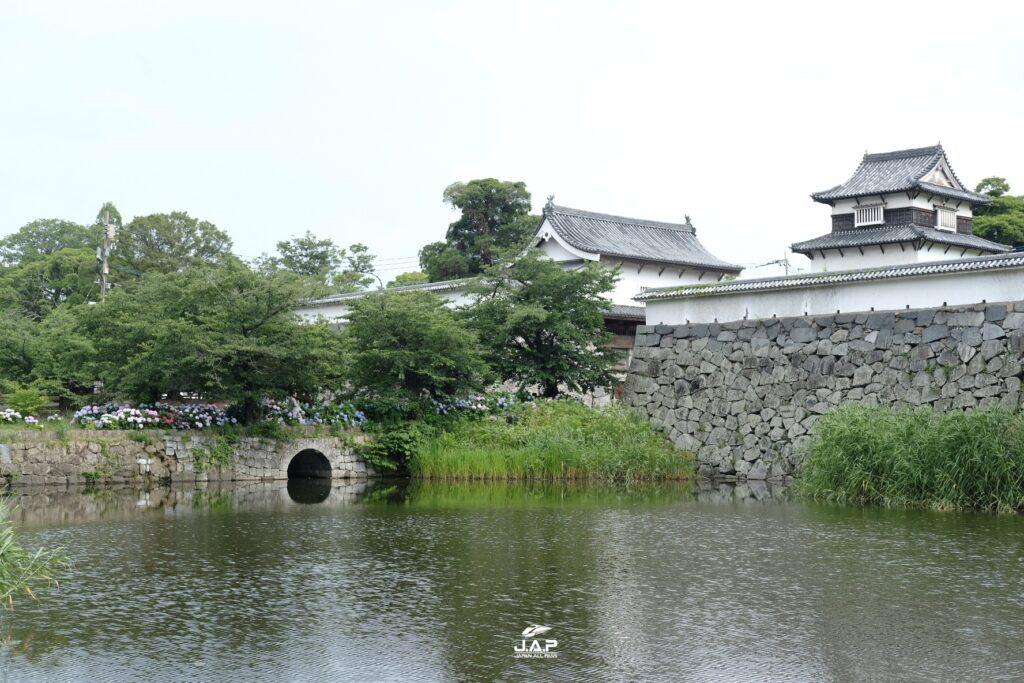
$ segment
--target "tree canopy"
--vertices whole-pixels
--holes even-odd
[[[411,271],[402,273],[398,275],[387,283],[386,287],[392,287],[429,283],[429,276],[425,273],[421,271]]]
[[[521,250],[536,228],[539,219],[530,215],[530,195],[523,182],[504,182],[491,178],[452,183],[444,192],[444,201],[462,212],[460,218],[449,225],[445,241],[430,243],[420,250],[420,265],[431,281],[436,281],[477,275],[496,263],[510,250]]]
[[[0,261],[7,266],[19,266],[31,261],[42,259],[63,249],[95,249],[100,240],[100,234],[97,229],[61,219],[40,219],[27,224],[14,233],[0,240]]]
[[[304,235],[276,243],[278,255],[262,259],[261,265],[274,269],[283,269],[311,279],[337,293],[357,291],[371,284],[374,280],[374,257],[365,245],[358,243],[351,244],[347,250],[337,245],[330,239],[320,239],[308,230]]]
[[[308,284],[291,272],[256,272],[235,258],[215,266],[200,266],[183,273],[148,272],[133,289],[114,290],[105,302],[83,310],[80,320],[85,336],[95,348],[94,372],[117,395],[142,400],[155,400],[165,393],[194,392],[213,400],[234,400],[243,404],[247,413],[255,412],[260,397],[300,396],[311,400],[319,389],[337,382],[341,365],[341,339],[324,324],[301,324],[293,312],[308,293]]]
[[[349,352],[347,377],[357,393],[367,397],[415,401],[428,397],[457,397],[483,388],[489,373],[476,334],[454,315],[441,298],[429,291],[375,292],[351,302],[348,320],[343,333]]]
[[[482,279],[479,301],[464,313],[485,344],[488,359],[502,380],[516,383],[522,389],[537,385],[546,397],[558,396],[561,384],[571,391],[586,392],[613,382],[608,370],[613,359],[601,349],[611,337],[606,330],[603,313],[611,304],[603,295],[612,289],[618,275],[593,263],[577,270],[565,270],[557,263],[543,257],[535,250],[530,250],[526,255],[510,264],[493,267]]]
[[[1024,196],[1016,196],[1008,194],[1010,187],[1006,180],[1000,177],[987,177],[979,183],[975,191],[987,194],[992,198],[992,202],[985,206],[979,206],[974,209],[973,230],[976,235],[996,242],[1017,246],[1024,245]]]
[[[111,263],[115,283],[140,277],[149,273],[168,273],[181,272],[191,267],[220,263],[231,256],[232,241],[228,235],[213,224],[190,216],[185,212],[161,213],[135,217],[118,231]]]

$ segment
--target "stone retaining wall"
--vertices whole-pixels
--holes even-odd
[[[930,406],[941,411],[991,406],[1020,407],[1022,375],[1021,353],[1024,348],[1024,301],[953,308],[858,313],[704,324],[640,327],[624,391],[624,401],[644,411],[656,427],[664,431],[677,447],[696,453],[700,475],[754,479],[781,479],[799,474],[811,433],[820,416],[845,402],[892,407]]]
[[[235,445],[230,463],[222,467],[209,466],[206,455],[216,443],[210,435],[185,432],[142,432],[73,430],[63,436],[54,432],[22,431],[2,434],[7,443],[0,443],[0,477],[19,484],[77,484],[93,482],[118,483],[143,482],[147,480],[181,482],[208,481],[249,481],[287,479],[287,469],[292,457],[304,450],[313,449],[323,454],[330,461],[332,479],[362,479],[377,475],[357,456],[354,445],[363,438],[360,434],[341,437],[314,437],[283,440],[244,438]]]

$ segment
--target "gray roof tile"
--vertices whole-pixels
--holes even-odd
[[[621,258],[675,264],[734,274],[743,270],[740,266],[722,261],[706,250],[696,237],[696,231],[690,223],[674,224],[595,213],[549,204],[544,210],[544,217],[557,234],[571,246],[580,251]]]
[[[974,235],[944,231],[933,227],[910,224],[889,225],[832,232],[810,240],[793,244],[791,248],[794,252],[803,253],[821,250],[873,245],[925,241],[998,253],[1009,251],[1011,247],[990,241]]]
[[[636,301],[709,296],[771,290],[780,290],[821,286],[833,286],[837,284],[908,277],[918,277],[957,272],[964,272],[1024,268],[1024,253],[1013,252],[999,255],[885,267],[866,270],[827,272],[745,280],[741,279],[702,285],[685,285],[677,287],[649,289],[634,297]]]
[[[941,144],[936,146],[865,155],[851,178],[844,183],[822,192],[813,193],[811,197],[818,202],[829,203],[835,200],[863,196],[915,190],[920,190],[967,201],[977,204],[987,204],[992,200],[986,195],[922,182],[922,178],[926,175],[943,159],[952,171]],[[963,187],[954,173],[954,180]]]

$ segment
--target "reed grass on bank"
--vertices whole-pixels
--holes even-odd
[[[552,401],[527,405],[518,409],[511,423],[505,420],[466,420],[457,422],[427,437],[409,464],[413,477],[436,479],[566,479],[645,480],[689,477],[693,470],[692,458],[676,451],[667,440],[633,412],[619,405],[596,410],[571,401]]]
[[[13,605],[15,595],[20,593],[34,598],[33,586],[57,584],[56,572],[66,565],[66,559],[58,551],[39,549],[32,551],[22,546],[17,538],[6,502],[0,500],[0,603],[9,607]]]
[[[825,416],[818,424],[798,492],[815,499],[850,503],[996,511],[1024,511],[1024,413],[996,409],[968,412],[939,412],[928,409],[893,411],[887,409],[847,406]]]

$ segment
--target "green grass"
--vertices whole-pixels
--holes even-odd
[[[571,401],[554,401],[526,405],[519,408],[512,423],[501,419],[463,420],[428,434],[410,461],[410,471],[413,477],[432,479],[585,479],[619,481],[689,478],[693,471],[692,457],[674,450],[667,440],[633,412],[619,406],[596,410]]]
[[[941,509],[972,509],[999,512],[1024,511],[1024,413],[1004,410],[990,410],[938,412],[928,409],[896,411],[848,406],[826,415],[818,424],[797,492],[813,499],[847,503],[926,507]]]
[[[20,593],[35,598],[32,586],[42,583],[46,585],[57,585],[56,572],[66,565],[66,559],[56,551],[39,549],[34,552],[23,547],[17,539],[6,503],[0,501],[0,601],[9,607],[13,606],[14,596]]]

